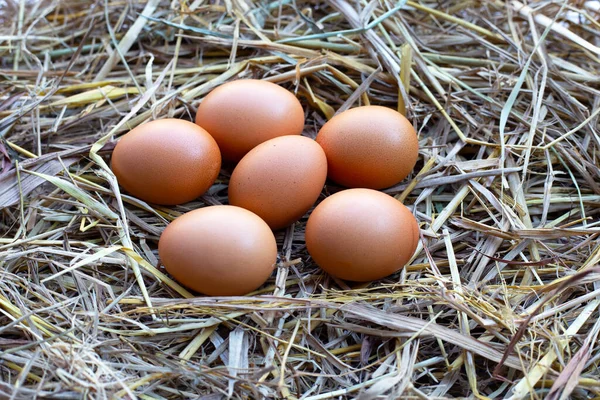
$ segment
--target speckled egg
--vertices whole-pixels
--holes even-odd
[[[384,278],[402,268],[410,259],[414,253],[418,243],[418,225],[412,213],[402,204],[391,196],[375,190],[367,189],[348,189],[329,196],[314,209],[307,223],[305,235],[307,249],[316,264],[331,275],[345,280],[363,282]]]
[[[294,95],[285,89],[271,82],[251,79],[244,79],[226,83],[211,91],[202,101],[198,109],[195,123],[204,128],[214,137],[220,148],[224,159],[238,162],[246,153],[259,144],[273,138],[288,135],[301,135],[304,125],[304,112],[302,106]]]
[[[117,144],[112,154],[111,167],[120,185],[128,192],[139,199],[152,203],[167,205],[181,204],[195,199],[204,193],[216,180],[221,167],[221,155],[216,142],[206,131],[192,122],[176,119],[162,119],[146,123],[135,128],[123,136]]]
[[[267,141],[257,146],[242,158],[234,170],[229,183],[229,203],[247,209],[257,214],[273,229],[281,229],[293,223],[303,216],[317,200],[325,182],[327,174],[327,159],[321,147],[312,139],[301,136],[281,136]]]
[[[244,295],[260,287],[270,276],[275,266],[277,255],[277,247],[274,235],[269,227],[260,217],[245,209],[233,206],[211,206],[189,212],[175,219],[162,233],[159,243],[159,256],[167,271],[181,284],[195,291],[212,296],[221,296]]]
[[[379,106],[366,106],[350,109],[335,116],[322,127],[318,134],[316,139],[325,151],[328,161],[328,174],[330,179],[344,186],[376,189],[380,189],[392,186],[406,178],[413,169],[417,160],[419,145],[415,130],[409,121],[402,115],[394,110]]]

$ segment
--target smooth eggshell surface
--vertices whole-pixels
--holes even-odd
[[[238,162],[246,153],[259,144],[273,138],[288,135],[301,135],[304,125],[304,112],[302,106],[294,95],[285,89],[271,82],[249,79],[244,79],[226,83],[211,91],[203,100],[198,109],[196,117],[196,123],[208,131],[218,143],[224,159]]]
[[[350,109],[335,116],[322,127],[318,134],[316,139],[325,151],[328,161],[328,174],[330,179],[344,186],[377,189],[381,189],[395,185],[408,176],[413,169],[417,160],[419,147],[415,129],[403,115],[389,108],[378,106],[365,106]]]
[[[221,165],[221,155],[216,142],[206,131],[192,122],[176,119],[162,119],[146,123],[135,128],[121,138],[112,153],[111,167],[120,185],[128,192],[139,199],[152,203],[168,205],[181,204],[195,199],[204,193],[214,182],[218,175]]]
[[[325,182],[327,174],[327,159],[321,147],[312,139],[301,136],[284,136],[269,140],[257,146],[242,158],[234,170],[229,183],[229,203],[247,209],[257,214],[273,229],[281,229],[296,221],[304,215],[317,200]]]
[[[393,197],[378,191],[367,189],[350,189],[333,194],[320,203],[313,211],[307,223],[305,234],[307,249],[314,261],[324,270],[331,275],[345,280],[362,282],[381,279],[399,270],[410,260],[417,246],[418,225],[414,217],[408,209]]]
[[[260,287],[269,277],[273,271],[277,256],[277,247],[274,235],[266,223],[250,211],[235,206],[211,206],[189,212],[175,219],[162,233],[159,243],[159,255],[168,272],[181,284],[195,291],[212,296],[223,296],[244,295]]]

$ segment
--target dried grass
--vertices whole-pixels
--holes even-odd
[[[120,1],[0,0],[0,398],[206,398],[432,398],[472,396],[482,398],[588,398],[600,396],[600,349],[598,345],[600,293],[599,185],[600,41],[598,2],[503,1],[259,1]],[[398,186],[385,191],[408,204],[420,221],[422,241],[410,265],[395,275],[371,284],[352,285],[329,278],[309,259],[303,242],[306,218],[277,236],[281,251],[277,271],[264,287],[247,297],[223,298],[195,297],[167,276],[157,260],[157,240],[168,221],[191,209],[226,202],[228,168],[209,192],[196,202],[171,208],[153,206],[121,193],[107,164],[115,140],[130,128],[161,116],[191,119],[202,96],[226,80],[251,77],[271,80],[298,94],[307,112],[306,135],[314,137],[320,126],[337,111],[362,104],[386,105],[406,114],[418,129],[422,152],[414,174]],[[328,183],[322,196],[340,189]]]

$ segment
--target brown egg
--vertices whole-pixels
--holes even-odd
[[[394,198],[378,191],[367,189],[350,189],[339,192],[328,197],[316,207],[309,218],[305,233],[307,250],[315,262],[324,270],[331,275],[342,279],[361,282],[381,279],[399,270],[410,260],[417,246],[416,235],[419,229],[416,220],[408,209]]]
[[[221,157],[219,149],[213,138],[203,129],[191,122],[177,119],[162,119],[146,123],[135,128],[121,138],[112,153],[111,167],[120,185],[128,192],[142,200],[158,204],[171,205],[184,203],[195,199],[201,195],[213,184],[219,173],[221,164]]]
[[[248,79],[229,82],[218,87],[209,93],[200,104],[196,117],[196,123],[208,131],[218,143],[224,159],[238,161],[249,151],[260,143],[276,137],[288,135],[301,135],[304,125],[304,113],[301,105],[295,96],[285,89],[271,82]]]
[[[169,224],[160,237],[159,246],[159,255],[168,272],[181,284],[195,291],[212,296],[223,296],[244,295],[260,287],[269,277],[273,271],[277,256],[277,246],[273,233],[265,222],[250,211],[235,206],[212,206],[195,210],[182,215]]]
[[[391,109],[378,106],[365,106],[348,110],[335,116],[322,127],[318,134],[316,139],[325,151],[328,161],[328,175],[330,179],[346,187],[358,187],[380,189],[395,185],[408,176],[413,169],[417,160],[419,146],[415,130],[409,121],[401,114]]]
[[[247,209],[257,214],[273,229],[283,228],[296,221],[304,215],[317,200],[325,182],[327,174],[327,159],[321,147],[312,139],[301,136],[284,136],[269,140],[257,146],[242,158],[234,170],[229,185],[229,203]]]

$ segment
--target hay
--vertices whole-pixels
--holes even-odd
[[[442,397],[585,398],[600,396],[599,356],[600,256],[598,216],[600,193],[598,117],[600,110],[599,2],[521,2],[327,1],[118,1],[0,0],[0,212],[0,397],[13,398],[248,398],[438,398]],[[357,286],[335,280],[321,272],[306,254],[303,235],[306,218],[277,236],[281,251],[277,271],[265,286],[251,296],[231,298],[194,297],[166,275],[156,255],[158,236],[170,220],[191,209],[226,202],[228,168],[209,192],[194,203],[170,208],[151,206],[120,192],[107,164],[115,140],[129,129],[155,117],[193,118],[201,97],[226,80],[251,77],[271,80],[298,94],[307,112],[306,135],[311,137],[336,111],[363,104],[377,104],[399,109],[417,126],[422,150],[413,176],[387,191],[412,208],[420,223],[423,241],[408,267],[382,281]],[[322,197],[340,189],[328,183]]]

